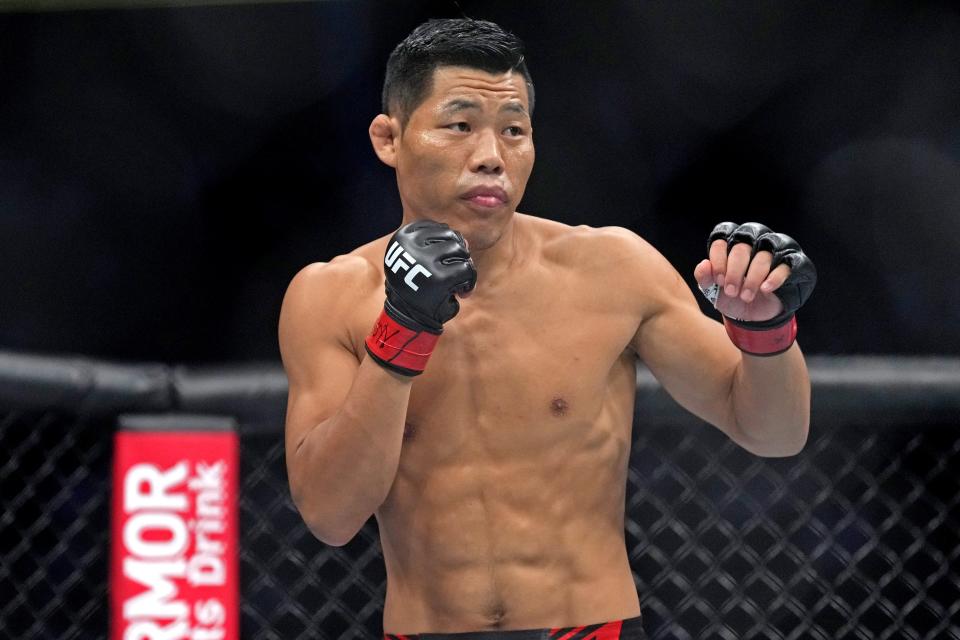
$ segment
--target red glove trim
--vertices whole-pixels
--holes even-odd
[[[798,332],[796,317],[792,316],[789,321],[778,327],[767,329],[749,329],[735,323],[725,316],[723,320],[727,333],[733,344],[746,353],[758,356],[773,356],[784,352],[790,348],[794,342]]]
[[[368,352],[381,364],[390,369],[406,375],[416,375],[422,372],[440,336],[426,331],[414,331],[400,324],[393,319],[384,310],[377,320],[365,343]]]

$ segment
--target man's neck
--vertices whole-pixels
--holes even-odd
[[[478,291],[483,287],[490,286],[500,282],[503,276],[510,270],[516,267],[518,263],[523,257],[522,253],[518,250],[519,240],[523,233],[522,225],[519,214],[514,213],[506,224],[503,233],[496,243],[485,249],[479,249],[474,246],[470,246],[470,254],[478,274]],[[402,224],[406,224],[413,221],[414,217],[405,215]]]
[[[470,254],[478,273],[478,286],[489,286],[499,282],[504,274],[514,267],[521,257],[518,247],[521,233],[518,215],[515,213],[508,222],[503,233],[497,242],[488,248],[483,250],[471,247]]]

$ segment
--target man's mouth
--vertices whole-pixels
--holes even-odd
[[[464,193],[461,198],[481,207],[488,208],[499,207],[506,203],[508,199],[505,190],[499,187],[493,186],[479,186],[471,189]]]

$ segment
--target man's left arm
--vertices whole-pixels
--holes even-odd
[[[651,305],[634,338],[633,347],[672,397],[693,413],[718,427],[742,447],[761,456],[789,456],[800,452],[806,441],[809,426],[810,384],[803,356],[795,340],[797,326],[794,312],[809,297],[817,276],[812,264],[790,237],[773,233],[763,225],[723,223],[714,230],[708,243],[709,257],[696,266],[695,274],[699,287],[724,317],[723,325],[702,314],[689,288],[668,262],[651,249],[644,263]]]

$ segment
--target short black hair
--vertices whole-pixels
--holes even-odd
[[[515,70],[522,74],[527,84],[531,116],[534,108],[534,86],[525,60],[523,43],[517,36],[492,22],[467,18],[429,20],[417,27],[395,48],[388,59],[382,95],[382,108],[384,113],[398,116],[404,126],[413,112],[431,91],[434,70],[443,66],[463,66],[493,73]]]

